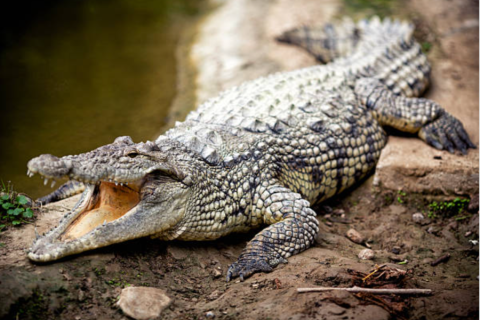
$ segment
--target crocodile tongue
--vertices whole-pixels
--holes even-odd
[[[59,241],[70,241],[81,237],[104,223],[108,223],[121,217],[139,203],[140,199],[140,194],[135,190],[129,187],[116,185],[112,183],[102,182],[95,190],[85,211],[80,214],[66,229],[60,237]]]

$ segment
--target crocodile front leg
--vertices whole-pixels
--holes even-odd
[[[315,212],[310,208],[310,204],[299,195],[284,187],[280,186],[260,189],[259,196],[252,214],[263,214],[264,222],[271,225],[255,236],[248,244],[237,261],[230,266],[227,273],[227,282],[233,278],[239,276],[242,281],[247,277],[256,272],[269,272],[276,266],[281,263],[287,263],[286,258],[290,256],[301,252],[311,246],[319,229]]]
[[[79,182],[74,180],[70,180],[62,185],[57,189],[53,192],[47,195],[36,200],[39,203],[43,205],[50,204],[48,203],[59,201],[73,196],[82,193],[85,189],[85,185],[81,182]]]
[[[385,86],[380,80],[373,78],[361,78],[356,81],[355,89],[355,93],[362,104],[372,111],[373,116],[383,125],[390,126],[401,131],[417,134],[423,140],[428,144],[440,150],[445,149],[452,153],[456,149],[466,154],[468,148],[476,148],[469,138],[461,122],[433,101],[423,98],[412,98],[396,95]]]

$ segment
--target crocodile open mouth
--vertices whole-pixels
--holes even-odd
[[[63,241],[68,241],[80,238],[103,224],[109,223],[122,217],[139,203],[140,199],[140,195],[138,186],[132,183],[128,185],[118,185],[108,182],[102,182],[94,186],[94,190],[88,198],[84,199],[83,204],[84,209],[77,214],[74,220],[70,223],[59,237],[58,240]]]

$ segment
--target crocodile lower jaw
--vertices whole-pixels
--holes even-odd
[[[83,251],[82,248],[88,242],[92,232],[94,233],[107,226],[112,222],[119,220],[130,212],[134,212],[136,207],[140,203],[141,197],[140,191],[141,182],[137,183],[130,183],[129,186],[106,182],[102,182],[95,184],[88,184],[81,198],[71,211],[66,214],[61,220],[58,226],[52,229],[43,236],[37,236],[28,255],[31,260],[39,262],[45,262],[57,259],[65,255],[64,252],[66,247],[70,251]]]

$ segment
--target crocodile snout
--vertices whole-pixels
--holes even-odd
[[[66,160],[62,159],[50,154],[43,154],[38,157],[34,158],[29,161],[27,165],[29,172],[28,174],[31,175],[38,173],[45,177],[52,178],[60,178],[68,174],[72,168],[72,164],[70,160]]]

